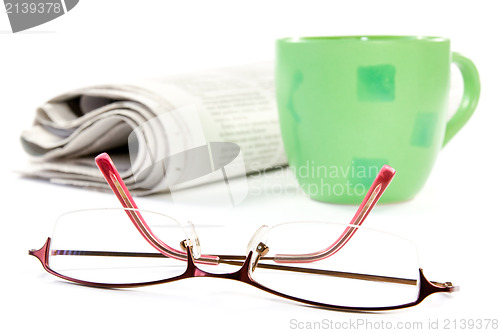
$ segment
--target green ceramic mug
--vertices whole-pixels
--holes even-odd
[[[451,53],[449,39],[437,37],[403,36],[347,36],[343,37],[317,37],[281,39],[277,41],[276,87],[281,129],[289,165],[294,171],[300,185],[311,198],[329,202],[354,204],[359,203],[382,165],[388,164],[397,170],[397,176],[382,198],[386,202],[404,201],[413,198],[423,186],[430,173],[438,153],[469,119],[475,109],[479,98],[480,86],[477,69],[469,59],[457,53]],[[464,84],[464,92],[460,106],[451,119],[447,120],[447,105],[449,94],[451,62],[456,64],[462,73]]]

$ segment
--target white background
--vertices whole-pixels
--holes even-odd
[[[498,152],[499,138],[499,118],[498,11],[494,1],[294,1],[154,1],[82,0],[72,11],[56,20],[22,33],[11,34],[6,13],[0,13],[0,97],[2,158],[1,207],[1,293],[0,332],[144,332],[203,331],[294,331],[290,321],[310,322],[328,320],[346,325],[351,320],[366,319],[374,325],[390,324],[394,326],[399,322],[422,323],[425,332],[430,321],[444,325],[446,319],[499,319],[498,263],[500,219],[497,212],[500,185]],[[465,127],[442,152],[423,191],[411,202],[376,207],[366,224],[376,228],[390,230],[413,239],[419,246],[422,267],[430,279],[451,280],[463,289],[450,297],[434,295],[415,308],[381,314],[359,314],[320,310],[277,298],[236,282],[213,279],[190,279],[168,285],[131,290],[105,290],[82,287],[63,282],[45,273],[36,259],[27,255],[28,249],[40,247],[50,234],[55,218],[61,213],[71,209],[109,206],[118,208],[118,201],[109,193],[101,193],[59,186],[40,181],[19,178],[13,171],[28,160],[19,143],[20,132],[30,126],[37,105],[64,91],[89,84],[143,77],[273,59],[274,40],[279,37],[322,35],[348,35],[383,34],[444,36],[452,39],[452,49],[473,59],[481,74],[482,94],[477,111]],[[187,207],[171,204],[162,196],[137,199],[141,207],[189,216],[195,223],[220,223],[228,225],[227,237],[241,238],[243,250],[254,226],[281,221],[311,219],[348,221],[357,208],[316,203],[300,195],[268,192],[262,195],[253,195],[235,209],[216,204]],[[255,192],[281,180],[266,177],[252,180]]]

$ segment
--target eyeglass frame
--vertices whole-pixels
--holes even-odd
[[[81,280],[69,277],[52,270],[49,265],[50,247],[51,240],[50,236],[39,250],[30,250],[28,254],[34,256],[39,260],[46,271],[55,276],[68,281],[91,287],[108,288],[125,288],[140,287],[167,283],[194,277],[208,277],[235,280],[245,283],[279,297],[321,308],[336,310],[357,312],[394,310],[411,307],[421,303],[425,298],[433,294],[445,292],[449,293],[458,291],[459,287],[454,285],[450,282],[440,282],[430,281],[424,276],[422,268],[419,268],[419,280],[396,278],[354,273],[327,271],[333,273],[339,273],[341,277],[347,277],[359,279],[418,285],[418,293],[415,301],[399,305],[378,307],[359,307],[335,305],[308,300],[298,297],[285,294],[267,287],[254,280],[251,275],[258,263],[266,250],[266,244],[260,243],[256,248],[256,261],[252,263],[254,256],[254,251],[250,250],[246,256],[224,256],[202,255],[197,258],[193,255],[193,242],[189,239],[184,240],[181,244],[186,253],[172,248],[156,237],[142,217],[136,204],[108,154],[102,152],[95,160],[98,167],[134,225],[147,242],[157,250],[159,255],[187,261],[186,271],[178,276],[155,281],[134,283],[100,283]],[[367,193],[350,223],[344,232],[330,247],[312,254],[292,255],[282,256],[282,260],[273,260],[280,263],[303,262],[309,262],[323,259],[334,254],[346,244],[362,224],[395,175],[395,170],[385,164],[381,169]],[[211,273],[199,268],[195,263],[214,264],[222,263],[242,266],[237,271],[230,273]],[[271,269],[286,270],[297,270],[307,273],[317,273],[318,270],[287,266],[272,265]]]

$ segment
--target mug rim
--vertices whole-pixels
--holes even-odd
[[[380,43],[385,42],[399,42],[403,41],[412,42],[449,42],[448,38],[436,36],[407,35],[347,35],[345,36],[317,36],[295,37],[289,37],[278,39],[277,42],[282,43],[315,43],[337,41],[345,41],[368,42],[376,42]]]

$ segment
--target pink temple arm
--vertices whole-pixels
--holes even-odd
[[[107,153],[102,153],[95,158],[95,162],[119,201],[126,210],[125,211],[134,225],[140,233],[146,240],[151,245],[162,254],[169,257],[182,260],[187,260],[187,254],[171,247],[155,236],[142,216],[139,211],[135,210],[138,208],[131,195],[118,172],[111,159]],[[211,256],[203,255],[198,260],[205,263],[214,264],[218,264],[219,258],[216,256]]]
[[[350,239],[364,221],[383,193],[394,177],[395,171],[391,166],[384,165],[379,172],[353,218],[348,226],[337,240],[329,247],[317,252],[306,254],[279,254],[275,255],[274,260],[275,262],[286,263],[301,263],[312,262],[327,258],[340,250]]]

